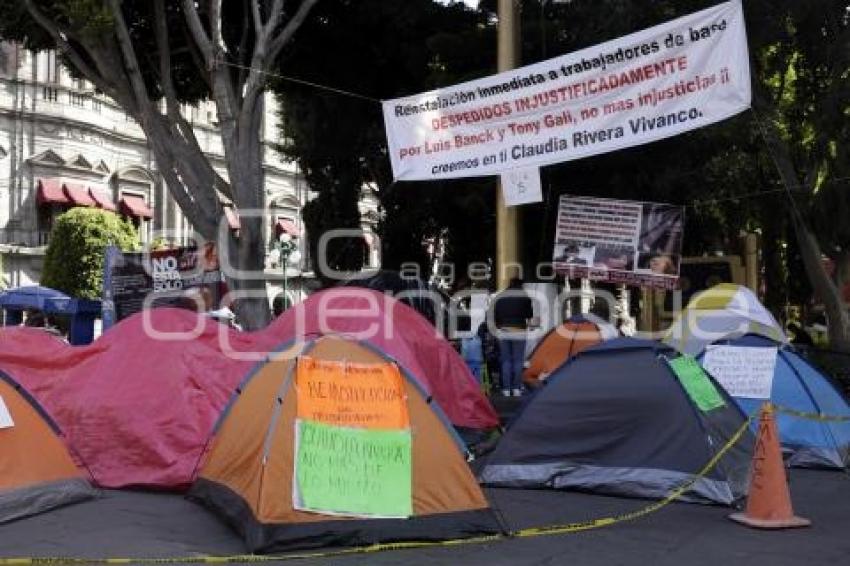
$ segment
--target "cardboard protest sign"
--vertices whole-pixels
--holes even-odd
[[[687,393],[701,411],[706,412],[726,406],[725,401],[712,382],[694,358],[688,355],[684,355],[669,361],[669,365]]]
[[[637,286],[673,289],[677,288],[684,230],[684,207],[667,204],[561,195],[555,230],[555,244],[553,262],[555,270],[571,278],[583,278]]]
[[[400,429],[409,427],[409,419],[403,382],[397,366],[393,364],[359,364],[320,360],[307,357],[298,358],[296,375],[297,409],[297,418],[333,425],[379,429]]]
[[[406,517],[412,515],[412,437],[403,378],[397,366],[391,363],[368,364],[321,360],[302,356],[297,361],[295,381],[296,397],[296,451],[294,463],[293,504],[296,509],[321,513],[370,517]]]
[[[630,147],[669,137],[723,120],[748,108],[751,101],[749,58],[741,2],[734,0],[576,52],[462,84],[383,102],[383,112],[393,173],[396,180],[427,180],[500,174],[516,168],[538,167]]]
[[[541,180],[539,168],[530,168],[526,169],[517,169],[501,174],[501,184],[504,200],[506,206],[514,206],[539,202],[543,200]]]
[[[297,420],[294,508],[329,514],[339,514],[372,517],[409,517],[412,513],[411,434],[409,430],[385,430],[332,426],[313,421]]]
[[[731,396],[759,399],[770,399],[778,349],[774,346],[769,348],[710,345],[706,349],[702,365],[727,391]]]

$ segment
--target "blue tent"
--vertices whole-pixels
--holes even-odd
[[[41,286],[25,286],[4,291],[0,293],[0,307],[5,313],[5,325],[16,325],[22,323],[24,311],[33,310],[40,311],[46,314],[65,316],[69,318],[71,324],[69,338],[71,344],[76,345],[89,343],[93,340],[94,330],[94,321],[101,313],[101,301],[74,298],[54,289]]]
[[[761,336],[746,335],[739,338],[721,342],[717,345],[759,348],[778,348],[770,399],[775,405],[801,412],[850,418],[850,406],[825,375],[806,361],[797,353],[788,347]],[[776,417],[783,449],[790,454],[789,464],[801,467],[845,468],[850,464],[850,421],[820,421],[796,417],[779,411]],[[764,400],[735,396],[735,400],[744,412],[751,415],[757,413]],[[705,355],[703,351],[698,359],[703,363]],[[722,375],[715,375],[719,382],[723,382]],[[757,420],[753,426],[758,427]]]

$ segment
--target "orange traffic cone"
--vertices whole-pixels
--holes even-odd
[[[745,513],[733,513],[729,518],[754,528],[775,529],[810,526],[811,521],[794,515],[782,457],[773,408],[770,403],[765,403],[761,410],[759,430],[753,457],[749,493]]]

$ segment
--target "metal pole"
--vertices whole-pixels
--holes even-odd
[[[287,291],[287,272],[288,258],[289,254],[287,253],[283,258],[282,264],[283,272],[283,306],[284,310],[287,310],[289,306]]]
[[[519,263],[519,230],[520,220],[518,207],[505,207],[501,183],[500,180],[497,185],[496,222],[496,280],[498,289],[506,288],[512,276],[521,275],[521,273],[514,273],[511,267]],[[498,0],[498,37],[497,64],[499,73],[516,67],[519,59],[518,53],[519,35],[518,0]]]

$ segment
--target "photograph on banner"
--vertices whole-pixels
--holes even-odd
[[[677,287],[684,229],[684,207],[667,204],[561,195],[555,230],[553,262],[556,271],[570,278],[580,278],[654,288],[673,289]]]
[[[536,167],[586,157],[659,140],[724,120],[750,107],[751,84],[746,33],[740,0],[733,0],[623,37],[534,64],[449,87],[382,102],[393,175],[396,180],[427,180],[496,175],[518,168]]]
[[[104,327],[108,326],[141,311],[150,295],[154,295],[153,307],[168,306],[203,312],[219,309],[226,290],[220,267],[216,247],[212,242],[200,247],[182,247],[146,252],[122,252],[114,248],[108,248],[104,265],[104,304],[111,312],[104,314]]]
[[[702,361],[703,368],[709,373],[734,397],[740,397],[766,400],[771,398],[772,388],[778,349],[774,347],[770,348],[715,345],[708,345]]]
[[[506,206],[514,206],[539,202],[543,200],[540,172],[539,168],[531,168],[517,169],[501,174],[501,184],[504,200]]]

